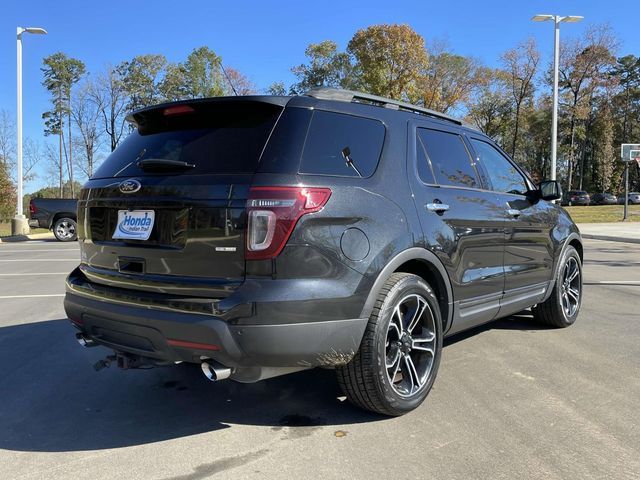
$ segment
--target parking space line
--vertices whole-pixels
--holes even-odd
[[[41,294],[37,295],[24,295],[4,296],[0,296],[0,299],[9,299],[28,298],[32,298],[53,297],[63,297],[66,295],[64,294]]]
[[[595,285],[599,284],[606,285],[640,285],[640,281],[634,280],[612,280],[608,281],[585,281],[584,284],[589,285]]]
[[[74,258],[62,259],[56,258],[58,259],[0,259],[0,262],[42,262],[63,261],[67,262],[72,261],[79,261],[79,258]]]
[[[28,253],[35,252],[57,252],[66,251],[77,252],[80,250],[75,248],[53,249],[29,249],[9,250],[5,250],[0,248],[0,253],[19,253],[30,252]]]
[[[51,272],[35,273],[29,272],[31,273],[2,273],[1,272],[0,277],[9,276],[32,276],[51,275],[66,275],[70,272]]]

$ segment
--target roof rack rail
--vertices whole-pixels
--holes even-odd
[[[370,94],[354,91],[329,87],[318,87],[307,91],[304,95],[319,99],[370,104],[391,109],[405,111],[428,116],[451,122],[458,125],[463,125],[462,121],[454,117],[449,116],[442,113],[408,103]]]

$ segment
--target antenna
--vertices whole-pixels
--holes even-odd
[[[228,82],[235,96],[238,96],[238,94],[222,63],[222,61],[220,61],[220,66],[226,79]]]

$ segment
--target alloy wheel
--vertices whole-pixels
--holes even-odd
[[[385,367],[387,377],[392,387],[397,394],[403,397],[411,397],[421,390],[426,384],[434,364],[436,345],[436,332],[434,315],[426,299],[418,294],[410,294],[401,299],[395,307],[387,331],[385,349],[386,356]]]
[[[561,300],[563,310],[567,318],[573,317],[576,313],[580,304],[581,288],[580,269],[577,261],[574,257],[570,257],[567,261],[564,267],[563,272],[561,290]]]

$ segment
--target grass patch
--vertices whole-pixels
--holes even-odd
[[[576,206],[564,207],[575,223],[605,223],[622,222],[624,205],[598,205],[596,206]],[[640,222],[640,205],[629,205],[628,216],[628,221],[636,222]]]
[[[0,237],[12,236],[11,235],[11,222],[0,222]],[[31,228],[30,231],[31,234],[42,233],[47,233],[48,231],[47,229],[39,228]]]

